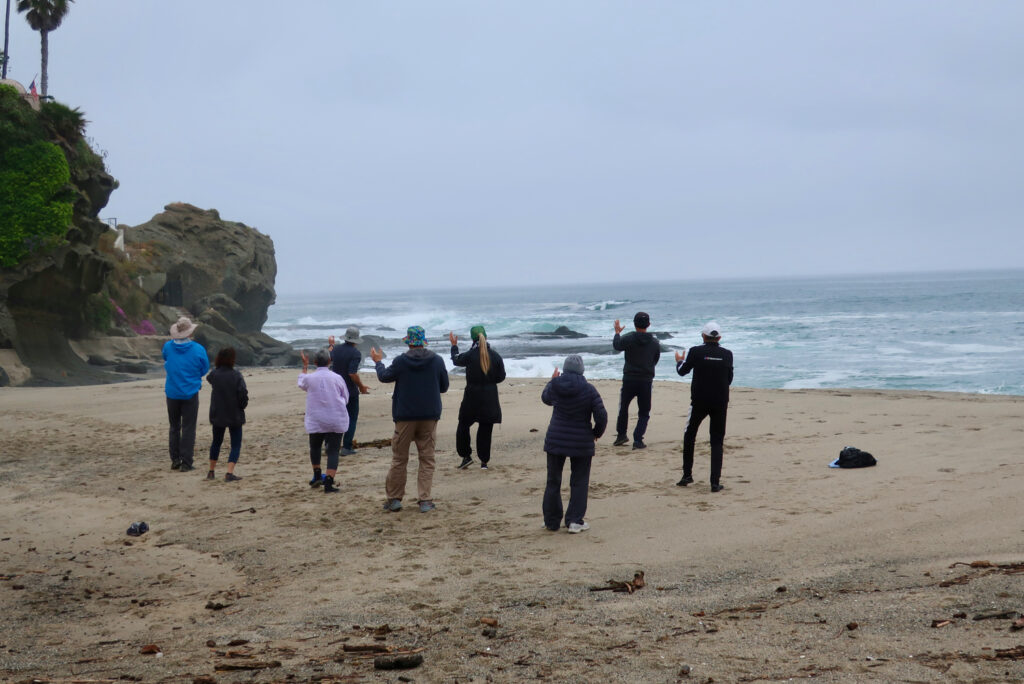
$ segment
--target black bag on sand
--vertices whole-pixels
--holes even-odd
[[[838,461],[839,468],[857,468],[868,467],[876,465],[876,459],[869,453],[853,447],[847,446],[841,450]]]

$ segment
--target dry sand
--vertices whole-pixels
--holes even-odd
[[[538,400],[544,380],[509,380],[500,388],[506,423],[495,430],[492,468],[457,470],[453,430],[463,382],[455,377],[438,431],[437,512],[420,515],[410,497],[398,515],[381,510],[390,450],[367,448],[342,460],[337,496],[310,489],[303,397],[292,370],[246,370],[251,396],[238,482],[205,481],[208,389],[202,395],[195,472],[170,471],[161,379],[100,387],[0,388],[0,678],[6,681],[194,681],[395,681],[442,682],[547,680],[576,682],[961,681],[1021,681],[1024,675],[1024,633],[1010,628],[1024,606],[1024,534],[1023,398],[911,392],[843,391],[770,391],[735,388],[729,415],[722,493],[709,492],[706,427],[699,438],[694,485],[679,489],[681,430],[688,403],[688,384],[657,383],[647,451],[611,447],[612,433],[601,440],[593,467],[587,532],[576,535],[543,531],[540,506],[545,474],[542,442],[550,411]],[[368,378],[373,393],[363,397],[357,441],[391,437],[389,389]],[[372,657],[344,650],[358,644],[419,651],[423,665],[403,672],[374,671]],[[875,453],[878,467],[848,471],[825,467],[847,443]],[[648,585],[634,594],[589,591],[611,579],[628,580],[641,569]],[[611,413],[616,410],[618,382],[596,382]],[[128,538],[125,529],[139,519],[152,527],[142,538]],[[498,620],[493,636],[485,636],[481,617]],[[954,564],[982,560],[1008,567],[970,567]],[[160,654],[139,653],[148,644],[157,644]],[[974,619],[995,612],[1013,617]]]

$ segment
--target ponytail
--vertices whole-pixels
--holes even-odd
[[[491,364],[487,342],[485,335],[482,332],[477,338],[480,352],[479,357],[481,369],[485,376],[488,374]]]

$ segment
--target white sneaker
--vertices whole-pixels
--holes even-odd
[[[568,527],[568,532],[574,534],[582,532],[591,529],[588,523],[584,521],[583,523],[570,523]]]

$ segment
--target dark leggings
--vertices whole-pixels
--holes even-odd
[[[478,458],[482,464],[487,464],[490,459],[493,423],[480,422],[477,434],[477,446]],[[456,448],[458,455],[464,458],[470,457],[472,453],[471,443],[470,428],[474,421],[466,421],[460,420],[457,425],[456,436]]]
[[[342,433],[331,432],[329,433],[313,433],[309,434],[310,453],[310,459],[311,463],[314,468],[319,468],[321,464],[321,448],[326,442],[327,460],[327,470],[337,470],[339,459],[341,441],[343,436]]]
[[[230,427],[212,426],[212,439],[209,460],[214,461],[218,461],[220,451],[224,436],[225,430],[229,430],[230,442],[229,463],[237,463],[239,459],[242,440],[242,426]]]

